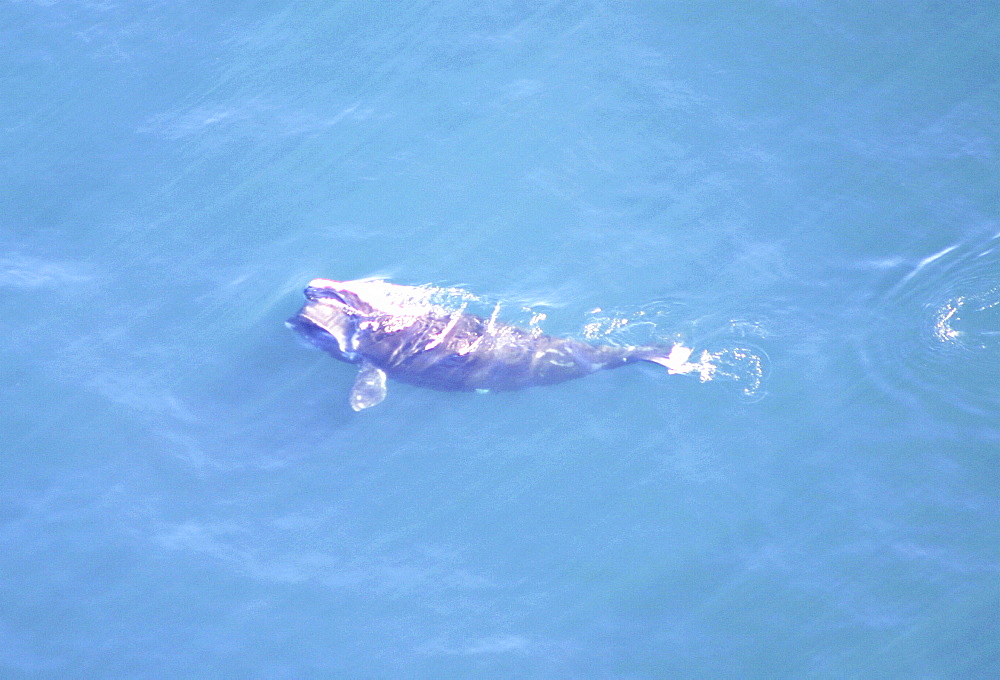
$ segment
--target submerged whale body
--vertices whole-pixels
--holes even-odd
[[[380,280],[337,281],[315,278],[304,291],[307,302],[286,324],[301,334],[306,340],[342,361],[358,365],[360,369],[350,394],[350,405],[356,412],[376,405],[386,397],[386,377],[423,387],[449,391],[510,390],[557,383],[643,360],[666,366],[671,373],[688,372],[684,367],[691,350],[678,345],[668,346],[620,347],[598,345],[531,332],[496,320],[496,309],[489,320],[460,310],[448,310],[429,301],[427,288],[399,285]]]

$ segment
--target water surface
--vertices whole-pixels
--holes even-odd
[[[239,3],[38,1],[1,4],[0,292],[4,387],[0,397],[0,666],[5,677],[514,677],[550,678],[765,677],[992,677],[1000,655],[994,631],[1000,605],[997,454],[1000,449],[1000,227],[997,211],[998,32],[993,3],[597,3],[583,2]],[[622,369],[543,389],[484,395],[440,393],[393,383],[385,404],[356,415],[346,405],[354,369],[299,345],[283,325],[312,277],[387,276],[398,283],[460,289],[502,309],[506,320],[594,341],[677,340],[730,358],[731,375],[704,382],[649,366]],[[758,365],[760,381],[748,395],[746,373]]]

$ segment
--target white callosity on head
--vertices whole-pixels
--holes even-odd
[[[377,313],[389,315],[424,315],[440,309],[429,300],[434,291],[423,287],[399,285],[376,279],[364,279],[344,282],[329,282],[332,289],[352,293],[369,306]]]

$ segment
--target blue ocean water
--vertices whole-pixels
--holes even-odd
[[[1000,217],[999,213],[1000,27],[995,3],[738,2],[250,2],[11,0],[0,4],[0,367],[0,676],[16,678],[991,678],[1000,662]],[[303,286],[314,278],[383,277],[404,284],[465,290],[512,321],[596,342],[677,341],[722,358],[728,369],[707,379],[632,366],[545,388],[486,395],[438,392],[392,383],[385,403],[356,415],[346,404],[355,369],[300,344],[282,324],[301,305]]]

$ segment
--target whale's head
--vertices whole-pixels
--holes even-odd
[[[308,342],[342,360],[353,363],[359,360],[357,349],[357,333],[360,322],[374,312],[373,308],[340,282],[323,279],[314,279],[303,292],[307,301],[295,316],[286,322],[286,326],[296,331]]]
[[[342,282],[326,279],[313,279],[304,291],[307,302],[286,325],[299,333],[305,340],[342,360],[354,363],[360,360],[358,349],[358,329],[365,320],[385,316],[412,318],[427,311],[427,289],[393,284],[377,279],[366,279]]]
[[[335,281],[327,279],[313,279],[303,293],[310,300],[342,305],[357,314],[369,316],[378,315],[405,316],[425,314],[433,308],[428,300],[434,289],[394,284],[380,279],[364,279],[349,281]]]

